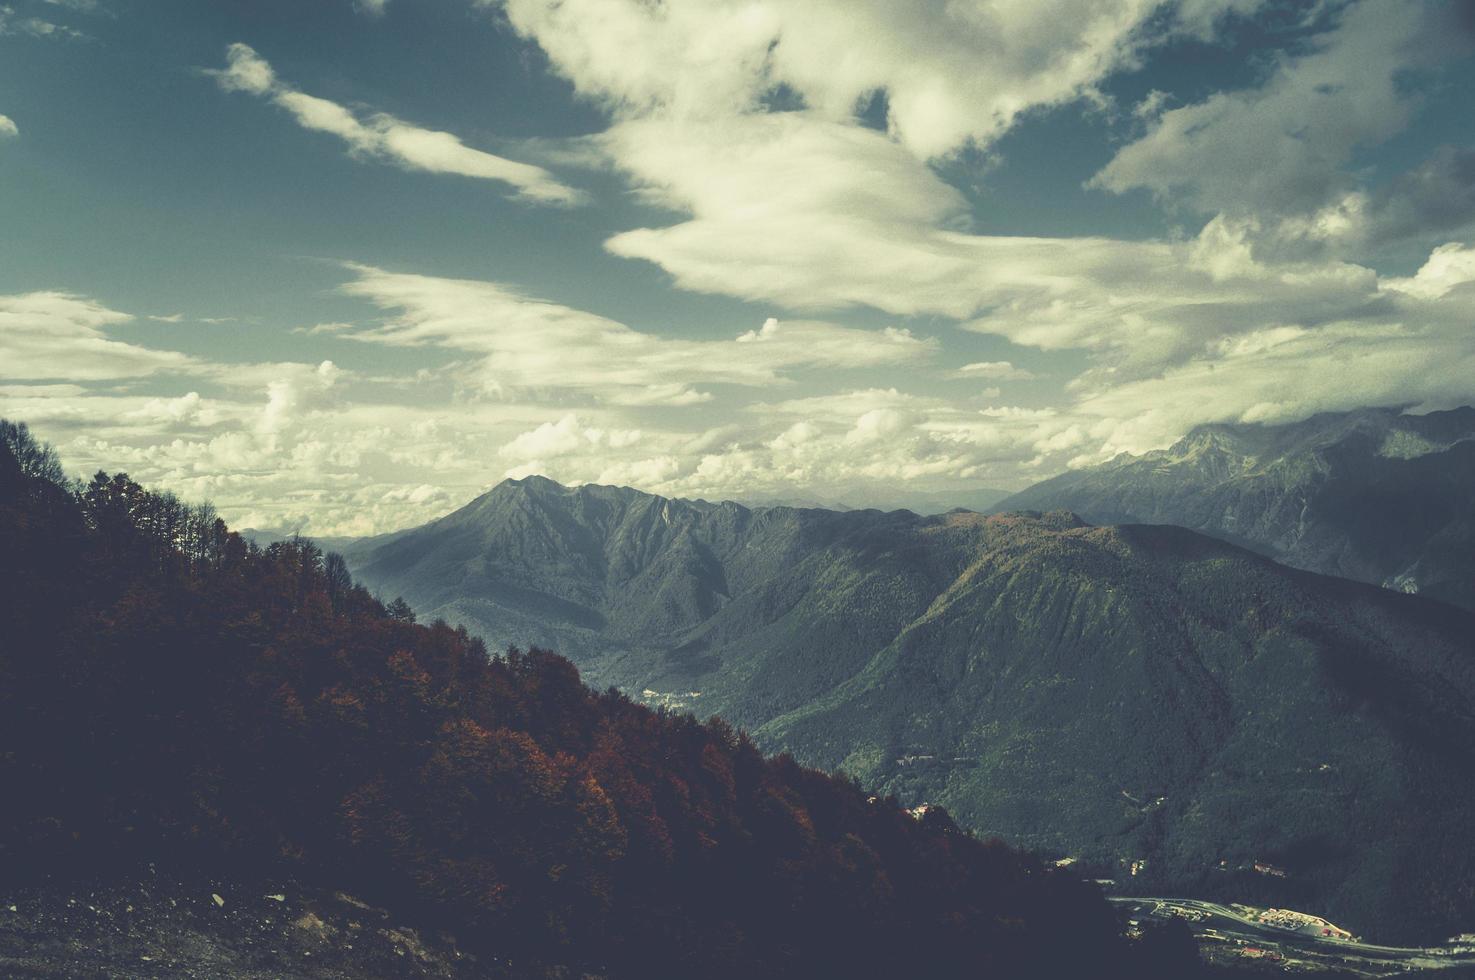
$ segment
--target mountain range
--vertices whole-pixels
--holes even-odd
[[[785,506],[803,509],[823,509],[839,511],[862,509],[878,509],[883,510],[906,509],[922,515],[940,514],[959,509],[983,512],[995,509],[999,503],[1011,495],[1009,491],[990,488],[950,491],[920,491],[899,486],[858,496],[845,494],[844,499],[820,499],[800,495],[739,498],[738,502],[755,509],[776,506]]]
[[[1068,512],[996,515],[827,510],[682,501],[610,486],[567,487],[532,477],[503,483],[461,509],[422,527],[353,545],[346,554],[358,580],[386,595],[402,594],[425,619],[445,618],[498,645],[546,646],[572,657],[592,686],[615,685],[654,706],[723,717],[804,763],[844,771],[911,804],[942,803],[967,827],[1082,864],[1141,889],[1180,889],[1307,906],[1379,939],[1441,938],[1475,921],[1475,868],[1465,844],[1475,828],[1475,616],[1444,603],[1285,567],[1253,551],[1181,527],[1095,527]]]
[[[1255,549],[1293,566],[1428,595],[1475,609],[1475,407],[1417,415],[1379,408],[1315,416],[1289,425],[1220,424],[1197,427],[1170,448],[1135,456],[1125,454],[1105,464],[1068,472],[1007,498],[993,508],[998,511],[1068,509],[1095,523],[1135,522],[1180,525]]]

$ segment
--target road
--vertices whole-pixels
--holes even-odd
[[[1133,909],[1139,918],[1168,919],[1175,908],[1204,915],[1203,919],[1188,922],[1201,943],[1222,943],[1230,947],[1251,945],[1280,952],[1287,960],[1319,965],[1337,965],[1368,976],[1400,975],[1410,970],[1433,970],[1457,966],[1475,966],[1475,952],[1455,954],[1436,948],[1409,948],[1385,946],[1352,940],[1335,940],[1290,932],[1261,924],[1228,907],[1214,903],[1187,899],[1124,897],[1110,897],[1111,903]]]

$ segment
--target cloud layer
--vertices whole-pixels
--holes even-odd
[[[521,392],[576,392],[609,404],[682,406],[708,400],[712,395],[694,386],[712,384],[766,387],[783,383],[787,372],[809,368],[841,369],[900,365],[926,359],[937,346],[904,330],[863,331],[812,321],[779,322],[776,318],[727,342],[662,339],[606,318],[522,294],[502,284],[393,273],[355,265],[356,279],[342,288],[345,293],[365,298],[393,315],[375,328],[341,330],[341,337],[399,347],[434,346],[476,355],[456,372],[460,381],[487,394],[511,396]]]
[[[860,330],[819,322],[772,318],[726,340],[694,341],[664,337],[493,284],[351,266],[342,292],[363,303],[364,319],[316,332],[343,345],[345,360],[363,343],[395,348],[399,371],[374,375],[330,362],[220,363],[122,339],[134,319],[91,299],[52,292],[0,297],[1,413],[27,419],[60,446],[76,467],[118,466],[196,497],[211,497],[238,523],[307,529],[319,534],[380,531],[429,518],[503,477],[542,473],[564,481],[630,484],[667,494],[748,499],[798,495],[860,503],[885,502],[888,487],[936,491],[990,485],[1017,486],[1070,465],[1161,445],[1200,421],[1284,421],[1312,412],[1399,401],[1433,409],[1475,398],[1475,249],[1453,244],[1436,249],[1414,276],[1368,280],[1360,312],[1314,322],[1271,321],[1251,331],[1210,333],[1191,353],[1149,372],[1091,367],[1050,407],[1020,407],[999,394],[1040,383],[1033,373],[1003,359],[948,365],[935,343],[895,329]],[[909,379],[903,386],[867,384],[876,371]]]
[[[970,141],[986,143],[1008,129],[1027,110],[1095,96],[1098,83],[1111,72],[1136,63],[1143,48],[1178,33],[1204,34],[1226,14],[1254,10],[1260,0],[1198,0],[1173,7],[1165,18],[1161,0],[1005,0],[989,3],[925,2],[905,5],[883,0],[697,0],[655,5],[634,0],[482,0],[484,5],[501,7],[515,28],[537,41],[580,91],[607,102],[620,116],[668,115],[682,120],[713,119],[761,108],[777,94],[788,93],[824,119],[848,122],[859,108],[884,93],[887,129],[905,149],[922,159],[943,155]]]
[[[235,43],[227,51],[227,68],[210,72],[224,90],[264,97],[291,114],[302,128],[337,136],[355,156],[386,161],[406,169],[496,181],[512,186],[522,198],[536,203],[566,206],[582,203],[580,192],[564,184],[543,168],[511,160],[467,146],[453,134],[417,127],[385,113],[369,113],[364,119],[343,105],[302,92],[279,80],[269,63],[246,44]]]

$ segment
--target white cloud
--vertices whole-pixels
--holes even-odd
[[[18,17],[11,6],[0,6],[0,35],[24,34],[35,38],[68,41],[84,41],[92,39],[86,33],[65,25],[58,24],[38,17]]]
[[[109,338],[106,330],[134,319],[131,315],[112,310],[90,299],[59,292],[40,292],[0,296],[0,377],[9,380],[47,380],[74,381],[147,377],[162,372],[183,370],[199,364],[196,360],[180,353],[152,349]]]
[[[431,516],[449,500],[468,496],[486,483],[485,459],[508,428],[524,424],[533,416],[515,406],[501,406],[492,414],[472,406],[456,410],[457,429],[436,428],[431,411],[379,402],[375,384],[327,362],[226,364],[110,337],[136,319],[94,300],[61,292],[0,296],[0,415],[25,420],[58,445],[71,472],[126,470],[143,482],[172,489],[193,499],[214,498],[231,521],[248,524],[271,514],[311,516],[316,529],[380,530]],[[444,480],[447,494],[431,503],[422,496],[392,497],[389,491],[411,478]],[[385,498],[365,496],[370,485]]]
[[[567,414],[556,422],[546,422],[534,429],[521,433],[498,450],[501,456],[527,462],[572,455],[581,451],[608,448],[618,450],[633,446],[640,442],[642,434],[639,430],[609,430],[586,424],[575,414]]]
[[[699,448],[682,433],[644,431],[640,443],[623,450],[590,443],[577,425],[548,424],[527,434],[518,447],[531,453],[535,447],[521,443],[551,439],[568,429],[566,443],[507,470],[507,476],[519,477],[537,473],[568,483],[625,483],[663,494],[714,499],[755,499],[799,493],[837,499],[884,499],[903,483],[912,489],[964,489],[978,486],[1034,455],[1040,421],[969,419],[944,408],[937,417],[890,408],[874,408],[848,420],[801,420],[773,429],[774,417],[756,416],[757,429]]]
[[[196,390],[175,398],[151,398],[138,408],[127,414],[129,418],[149,422],[180,423],[198,423],[209,424],[212,419],[206,417],[207,405]]]
[[[1313,414],[1381,404],[1410,404],[1432,410],[1475,401],[1475,346],[1469,327],[1475,320],[1475,248],[1452,243],[1436,249],[1413,277],[1382,280],[1377,286],[1377,317],[1289,321],[1217,341],[1196,355],[1153,376],[1116,380],[1101,372],[1082,379],[1072,411],[1091,434],[1089,461],[1125,450],[1135,452],[1163,446],[1197,423],[1220,421],[1282,422]]]
[[[1193,425],[1213,421],[1286,422],[1322,411],[1348,410],[1374,404],[1407,404],[1432,409],[1468,403],[1475,394],[1475,353],[1465,336],[1446,325],[1430,328],[1340,323],[1311,330],[1293,328],[1226,352],[1224,356],[1199,358],[1156,377],[1106,389],[1081,400],[1074,410],[1096,420],[1089,459],[1106,458],[1122,450],[1139,452],[1169,443]]]
[[[1252,260],[1245,224],[1223,221],[1209,225],[1198,239],[1181,242],[989,236],[950,230],[965,208],[956,192],[882,134],[800,113],[745,116],[709,126],[649,120],[618,124],[604,138],[613,158],[626,167],[650,199],[690,216],[672,226],[624,232],[607,242],[615,254],[659,263],[684,288],[770,302],[798,310],[871,306],[899,315],[938,315],[966,321],[967,328],[1047,350],[1083,348],[1096,352],[1118,370],[1151,371],[1191,356],[1221,334],[1245,332],[1293,317],[1360,316],[1359,307],[1376,301],[1376,275],[1367,268],[1326,262],[1265,265]]]
[[[481,0],[504,8],[513,26],[538,42],[581,92],[601,99],[624,116],[663,113],[682,119],[715,118],[755,109],[779,87],[798,96],[809,109],[833,121],[847,121],[878,92],[885,92],[889,131],[920,159],[940,156],[968,142],[986,143],[1005,131],[1026,110],[1094,96],[1096,83],[1115,70],[1135,63],[1142,48],[1180,30],[1205,35],[1225,12],[1253,10],[1260,0],[1191,0],[1173,17],[1161,18],[1161,0],[998,0],[988,3],[935,0],[903,5],[890,0],[691,0],[678,4],[653,4],[632,0]]]
[[[745,332],[736,338],[739,343],[759,342],[771,339],[776,336],[780,328],[777,318],[768,318],[759,329]]]
[[[999,381],[1013,381],[1032,380],[1037,376],[1029,371],[1018,367],[1007,361],[975,362],[964,365],[955,372],[955,376],[963,378]]]
[[[1406,71],[1436,64],[1457,48],[1437,37],[1444,14],[1438,4],[1350,4],[1310,46],[1279,57],[1262,84],[1178,109],[1159,91],[1137,107],[1149,133],[1120,152],[1097,182],[1116,191],[1142,185],[1220,214],[1194,238],[1176,241],[1002,237],[968,233],[970,206],[924,162],[968,142],[988,143],[1026,109],[1092,95],[1095,82],[1175,31],[1210,40],[1226,16],[1256,13],[1258,2],[1184,2],[1163,19],[1162,4],[1023,3],[923,5],[922,9],[877,3],[697,2],[664,7],[617,0],[508,0],[508,16],[580,90],[609,106],[614,124],[594,141],[646,201],[681,215],[671,225],[622,231],[606,243],[611,253],[657,263],[683,289],[734,296],[803,311],[868,306],[899,315],[939,315],[1044,351],[1086,349],[1093,360],[1070,397],[1130,388],[1252,347],[1288,329],[1318,330],[1333,322],[1376,333],[1397,318],[1373,268],[1264,249],[1267,239],[1327,241],[1350,237],[1363,220],[1344,168],[1352,152],[1400,130],[1413,107]],[[884,93],[890,134],[860,127],[855,112],[878,91]],[[992,381],[1025,379],[1014,365],[980,362],[952,375]],[[1090,437],[1089,419],[1053,431],[1047,454]],[[797,95],[800,110],[771,112],[765,101],[780,86]],[[786,321],[742,334],[744,347],[784,336]]]
[[[262,96],[289,112],[303,128],[335,135],[346,143],[353,155],[388,161],[408,170],[457,175],[500,182],[516,188],[520,197],[538,203],[568,206],[583,202],[583,194],[559,181],[545,169],[468,147],[453,134],[421,128],[384,113],[374,113],[363,119],[342,105],[298,91],[277,78],[271,66],[247,45],[236,43],[227,48],[227,68],[210,72],[224,90]]]
[[[1444,6],[1423,0],[1396,3],[1366,2],[1348,4],[1333,25],[1315,38],[1309,51],[1282,53],[1263,83],[1241,91],[1217,92],[1200,102],[1162,112],[1148,112],[1154,118],[1146,135],[1126,146],[1092,179],[1092,186],[1118,192],[1142,187],[1167,201],[1185,201],[1201,211],[1246,215],[1310,214],[1336,204],[1355,187],[1356,179],[1346,168],[1355,151],[1380,144],[1404,128],[1416,106],[1416,87],[1409,84],[1409,75],[1459,51]]]
[[[43,437],[56,443],[70,472],[125,471],[145,484],[171,489],[191,499],[212,499],[234,526],[304,528],[313,534],[372,533],[422,522],[468,500],[501,476],[491,464],[501,443],[544,413],[542,409],[516,406],[416,406],[381,402],[366,387],[324,388],[319,369],[308,365],[282,366],[277,383],[214,395],[193,388],[209,380],[191,377],[180,395],[137,395],[77,385],[0,385],[0,415],[28,421]]]
[[[654,427],[632,430],[579,413],[563,413],[520,432],[501,446],[497,454],[509,464],[503,475],[516,478],[538,473],[571,485],[589,482],[624,484],[670,495],[751,499],[799,493],[852,501],[885,501],[902,482],[912,489],[970,489],[990,482],[1022,466],[1037,454],[1036,442],[1067,424],[1047,412],[987,413],[975,403],[948,397],[914,395],[892,388],[860,389],[749,406],[737,423],[693,434],[674,413]]]
[[[894,438],[915,425],[917,419],[908,413],[888,408],[877,408],[867,412],[857,419],[854,426],[845,436],[847,442],[860,445],[869,445]]]
[[[750,407],[750,411],[778,418],[798,416],[810,423],[829,423],[843,426],[851,424],[862,415],[878,409],[904,410],[912,412],[935,411],[948,407],[951,403],[947,398],[918,396],[891,387],[885,388],[851,389],[831,394],[815,395],[769,403],[760,403]]]
[[[783,410],[760,409],[716,429],[686,413],[714,396],[694,384],[735,385],[750,392],[778,386],[811,369],[927,364],[937,345],[900,329],[858,330],[807,320],[772,320],[749,332],[754,340],[674,340],[643,332],[595,315],[524,296],[499,284],[446,280],[357,268],[347,291],[380,304],[391,315],[376,325],[332,331],[330,335],[400,346],[405,365],[397,374],[375,378],[323,362],[217,363],[110,338],[134,318],[89,299],[60,293],[0,297],[0,414],[25,419],[59,446],[73,471],[127,469],[134,478],[196,499],[211,498],[236,525],[302,528],[311,533],[370,533],[423,521],[470,497],[505,474],[545,472],[564,480],[630,483],[657,490],[740,495],[743,452],[763,453],[768,461],[755,478],[775,486],[796,473],[873,480],[948,469],[931,445],[944,445],[895,412],[866,413],[906,398],[861,397],[853,410],[816,424],[815,455],[804,467],[776,436],[795,425]],[[465,352],[461,366],[425,372],[413,350],[422,347]],[[446,374],[465,383],[502,385],[499,399],[458,398]],[[437,495],[419,492],[427,484],[443,488]],[[577,412],[561,405],[580,395]]]
[[[390,0],[354,0],[354,6],[356,10],[371,17],[378,17],[383,16],[389,5]]]
[[[257,432],[270,438],[300,422],[303,415],[323,405],[329,398],[342,373],[332,361],[325,360],[309,371],[298,365],[284,366],[273,369],[281,375],[267,383],[267,404],[257,423]]]
[[[988,142],[1025,109],[1087,94],[1096,80],[1177,31],[1209,40],[1225,16],[1255,13],[1258,2],[1185,2],[1166,12],[1161,4],[1025,3],[923,5],[903,11],[894,4],[712,0],[669,6],[610,0],[508,0],[509,18],[547,51],[556,68],[612,109],[614,124],[594,141],[646,201],[683,216],[667,226],[625,230],[606,242],[611,253],[658,264],[684,289],[758,300],[801,311],[868,306],[899,315],[940,315],[1042,350],[1085,348],[1121,382],[1199,357],[1221,336],[1251,333],[1287,322],[1377,317],[1377,275],[1369,268],[1265,251],[1265,241],[1352,238],[1363,221],[1342,169],[1350,153],[1401,128],[1411,108],[1405,69],[1435,64],[1458,46],[1438,39],[1443,8],[1422,2],[1350,5],[1307,53],[1282,55],[1263,85],[1171,111],[1160,91],[1138,107],[1154,127],[1103,171],[1099,183],[1121,190],[1148,180],[1160,193],[1190,194],[1202,207],[1226,212],[1184,242],[986,236],[967,233],[971,207],[922,160],[969,140]],[[857,104],[883,90],[891,116],[891,136],[857,125]],[[804,109],[773,113],[763,101],[779,85],[797,92]],[[1299,203],[1263,220],[1234,202],[1292,200]],[[1423,183],[1444,190],[1451,181],[1432,177]]]
[[[340,337],[394,346],[437,346],[479,355],[461,374],[466,383],[494,395],[553,389],[579,393],[613,405],[690,405],[710,397],[692,386],[707,383],[764,386],[781,383],[789,373],[810,368],[861,368],[925,361],[936,349],[935,341],[918,339],[905,331],[864,331],[813,321],[771,322],[731,341],[698,341],[658,337],[597,315],[525,295],[504,284],[397,273],[351,265],[358,278],[342,287],[345,293],[366,298],[394,315],[377,327],[342,332]]]
[[[649,260],[668,270],[682,288],[774,301],[798,310],[865,304],[899,314],[935,312],[964,317],[976,308],[978,298],[957,285],[958,275],[970,275],[969,261],[938,228],[962,216],[965,204],[956,192],[883,134],[804,113],[745,115],[713,124],[646,120],[618,124],[602,137],[608,152],[651,201],[690,215],[690,219],[668,227],[633,230],[614,236],[606,245],[615,255]]]
[[[19,135],[19,129],[15,122],[9,117],[0,113],[0,138],[4,138],[15,137]]]
[[[1475,279],[1475,248],[1456,243],[1447,243],[1433,250],[1429,258],[1411,280],[1389,280],[1387,286],[1427,299],[1441,298],[1458,288],[1468,292]]]
[[[449,389],[412,389],[423,404],[385,402],[397,380],[371,379],[326,362],[231,365],[153,360],[161,353],[130,349],[122,362],[50,384],[56,369],[19,375],[0,389],[0,413],[29,420],[79,468],[120,468],[194,498],[211,497],[237,523],[306,528],[317,533],[381,531],[433,517],[505,475],[541,473],[563,481],[633,484],[660,493],[713,498],[805,495],[847,501],[882,500],[900,484],[919,491],[1020,484],[1066,465],[1164,444],[1198,422],[1237,419],[1274,421],[1377,401],[1416,401],[1431,408],[1475,397],[1475,348],[1468,331],[1475,314],[1475,248],[1452,244],[1438,248],[1412,277],[1370,281],[1361,317],[1262,317],[1253,329],[1205,332],[1192,352],[1148,372],[1097,364],[1052,406],[995,404],[996,392],[933,389],[951,379],[1003,380],[1019,370],[1012,361],[978,361],[962,370],[911,358],[905,383],[869,388],[807,388],[787,400],[741,404],[724,390],[720,427],[671,404],[682,372],[705,372],[697,380],[736,379],[750,391],[766,389],[803,364],[835,356],[820,340],[835,337],[835,350],[894,343],[884,333],[775,319],[729,340],[671,341],[490,284],[398,275],[360,267],[348,289],[392,312],[373,339],[411,349],[422,344],[465,351],[479,371],[505,357],[528,368],[537,384],[496,401],[452,401]],[[47,334],[91,341],[128,318],[82,298],[38,294],[4,299],[1,316],[47,317]],[[1234,298],[1259,288],[1273,308],[1288,272],[1255,267],[1228,275]],[[145,394],[99,386],[111,378],[140,378],[157,389]],[[565,353],[561,379],[539,352]],[[595,395],[576,411],[566,406],[569,391]],[[660,395],[632,409],[648,388]],[[67,358],[90,364],[64,344]]]

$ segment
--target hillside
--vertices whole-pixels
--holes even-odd
[[[652,711],[618,694],[589,691],[569,661],[538,649],[493,657],[463,630],[416,625],[401,602],[385,607],[347,577],[341,562],[301,540],[256,549],[209,512],[103,472],[77,488],[64,484],[56,457],[19,428],[0,421],[0,783],[8,790],[0,821],[0,879],[15,910],[0,930],[0,962],[44,976],[93,966],[111,975],[157,975],[153,965],[117,970],[115,957],[171,941],[172,975],[261,976],[285,949],[319,950],[337,966],[294,973],[351,978],[384,975],[383,957],[412,954],[402,926],[458,938],[430,943],[432,959],[463,950],[479,959],[475,976],[549,978],[894,976],[1181,976],[1195,969],[1180,935],[1129,941],[1099,892],[1076,875],[963,833],[943,811],[913,817],[896,802],[759,750],[730,727]],[[394,912],[394,933],[316,946],[282,915],[311,913],[334,931],[371,920],[315,899],[340,889]],[[173,916],[148,884],[146,902],[128,893],[157,872],[190,896]],[[284,880],[306,882],[278,907],[268,898]]]
[[[1146,862],[1129,887],[1150,894],[1194,894],[1320,909],[1376,938],[1429,936],[1434,920],[1453,928],[1475,917],[1475,856],[1467,843],[1475,829],[1475,623],[1467,614],[1358,584],[1300,574],[1181,529],[1150,526],[1053,530],[1015,515],[970,568],[854,677],[806,707],[771,720],[757,731],[758,739],[822,767],[843,767],[880,791],[944,804],[964,824],[1128,879],[1130,861]],[[1257,861],[1288,871],[1285,879],[1254,874]]]
[[[652,703],[724,718],[752,729],[761,745],[825,768],[840,768],[909,803],[943,803],[969,827],[1057,855],[1083,858],[1105,876],[1127,878],[1129,863],[1142,860],[1133,888],[1214,889],[1230,897],[1303,904],[1376,938],[1442,938],[1475,920],[1471,836],[1475,831],[1475,617],[1439,603],[1289,569],[1236,547],[1176,527],[1090,527],[1069,514],[982,516],[747,508],[671,500],[613,487],[566,488],[535,478],[501,485],[453,515],[349,557],[364,581],[502,644],[533,639],[570,653],[596,684],[616,684]],[[1292,872],[1274,880],[1245,870],[1259,860]]]
[[[1150,523],[1183,525],[1263,552],[1296,567],[1424,594],[1475,610],[1475,407],[1409,416],[1388,408],[1322,415],[1288,425],[1212,425],[1198,427],[1170,448],[1063,474],[1008,498],[993,508],[998,511],[1069,509],[1096,523]]]

